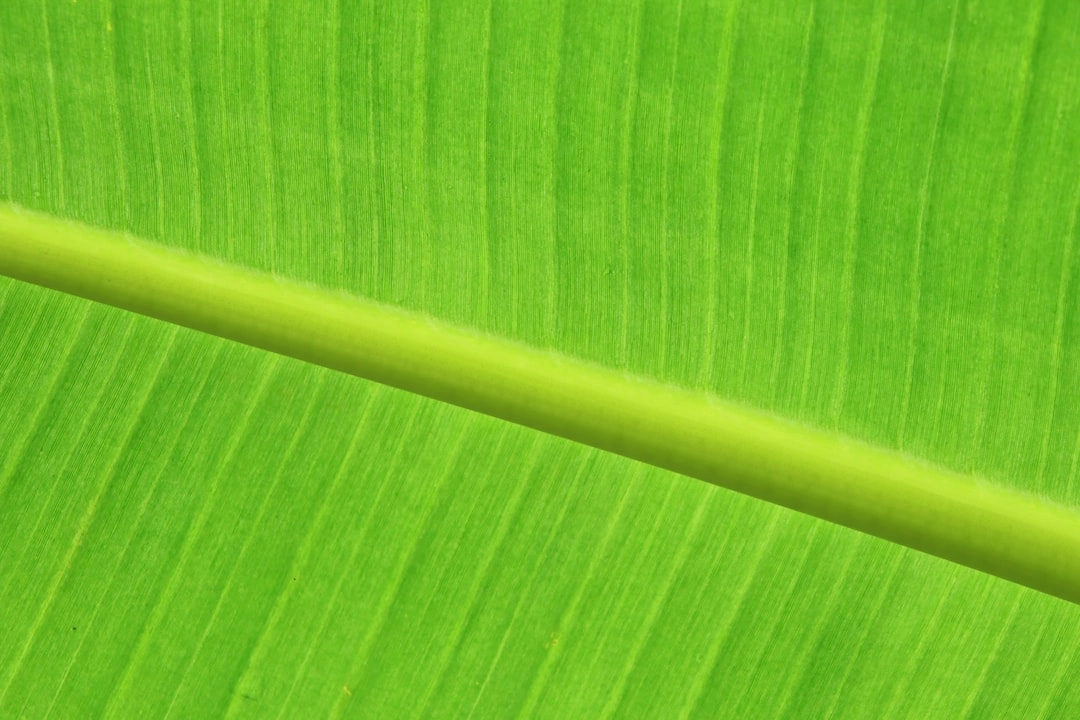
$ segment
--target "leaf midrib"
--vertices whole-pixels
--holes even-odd
[[[835,522],[1080,603],[1080,512],[844,437],[802,426],[718,399],[439,322],[428,317],[184,253],[127,236],[8,206],[0,206],[0,274],[93,300],[407,390],[616,453]]]

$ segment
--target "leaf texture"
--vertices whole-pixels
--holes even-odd
[[[1080,460],[1080,262],[1080,8],[1069,2],[706,2],[328,2],[316,9],[299,4],[48,1],[0,5],[0,187],[6,200],[372,299],[754,406],[1076,506]],[[1075,606],[841,528],[494,420],[104,307],[3,280],[0,310],[0,714],[21,717],[1069,717],[1078,708],[1080,619]]]

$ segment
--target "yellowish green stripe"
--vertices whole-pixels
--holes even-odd
[[[0,274],[234,340],[414,392],[630,457],[872,534],[1080,603],[1080,513],[850,439],[804,427],[716,399],[455,327],[412,313],[231,266],[124,236],[8,206],[0,206]]]

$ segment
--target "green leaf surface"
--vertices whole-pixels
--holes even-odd
[[[382,303],[770,412],[1075,508],[1080,504],[1080,6],[1069,2],[632,2],[192,2],[47,0],[0,4],[0,191],[6,201]],[[0,717],[1068,717],[1080,712],[1080,612],[1075,605],[836,525],[548,435],[276,355],[17,282],[0,280]]]

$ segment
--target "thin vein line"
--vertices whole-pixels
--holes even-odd
[[[217,46],[219,117],[220,125],[222,129],[222,138],[229,138],[233,136],[229,121],[228,105],[225,93],[226,81],[224,44],[225,40],[225,28],[224,7],[226,0],[218,0],[217,12]],[[230,180],[226,172],[220,179],[222,187],[221,191],[226,228],[224,241],[227,257],[231,259],[236,257],[235,236],[233,228],[231,201]],[[192,68],[196,59],[192,52]]]
[[[1071,666],[1075,663],[1075,659],[1080,651],[1080,644],[1071,643],[1060,657],[1057,666],[1057,670],[1048,690],[1045,694],[1043,703],[1038,712],[1033,714],[1032,718],[1043,718],[1047,717],[1053,701],[1062,694],[1069,692],[1069,689],[1075,686],[1075,673],[1070,673]]]
[[[326,37],[329,44],[326,55],[326,85],[324,89],[327,100],[327,138],[333,181],[330,188],[331,214],[332,218],[331,227],[332,237],[327,250],[331,252],[336,264],[332,269],[335,285],[349,287],[355,279],[345,275],[346,262],[344,256],[348,240],[347,235],[344,205],[344,186],[343,135],[339,96],[342,88],[342,81],[340,57],[342,42],[341,0],[328,0]]]
[[[486,545],[488,549],[483,560],[472,565],[479,566],[479,571],[474,574],[467,601],[461,611],[457,613],[458,621],[450,631],[440,634],[442,650],[439,654],[440,669],[428,675],[433,679],[428,684],[428,690],[413,704],[414,708],[423,708],[428,704],[431,694],[438,680],[444,673],[452,651],[451,647],[455,646],[462,635],[472,608],[479,598],[479,588],[496,555],[492,548],[500,543],[512,525],[507,518],[515,517],[518,509],[514,502],[508,505],[503,505],[497,532],[488,536]],[[493,437],[489,436],[493,441],[487,451],[492,458],[498,457],[507,441],[511,431],[510,427],[501,427]],[[436,594],[430,594],[422,606],[416,610],[415,617],[426,618],[431,611],[431,606],[438,601]],[[518,483],[513,498],[519,498],[524,495],[525,483]],[[476,508],[475,504],[462,523],[463,527],[468,525],[473,518]],[[417,717],[422,717],[424,713],[418,712]],[[405,565],[412,565],[411,559]],[[538,456],[538,452],[534,452],[533,456]]]
[[[884,40],[887,29],[888,10],[884,4],[879,3],[875,15],[872,52],[868,66],[869,77],[865,80],[856,126],[855,150],[849,172],[848,204],[849,214],[844,253],[840,297],[845,300],[842,304],[844,316],[839,344],[840,361],[830,414],[830,421],[833,427],[839,427],[842,414],[851,357],[851,329],[853,310],[856,301],[854,280],[859,234],[859,220],[863,180],[865,170],[867,137],[876,99]]]
[[[800,599],[796,591],[808,571],[808,559],[813,557],[812,549],[815,542],[822,533],[821,525],[815,524],[805,534],[805,541],[797,556],[797,560],[792,560],[786,564],[787,583],[782,588],[779,594],[783,601],[783,608],[789,607]],[[750,677],[761,676],[761,671],[768,649],[774,645],[773,640],[781,631],[787,612],[781,611],[766,617],[767,633],[757,633],[762,641],[751,646],[751,651],[754,657],[752,667],[749,672]],[[745,704],[749,688],[747,686],[739,696],[739,705]],[[700,709],[703,696],[697,701]],[[710,676],[716,673],[715,666]],[[845,569],[851,559],[850,554]],[[749,662],[743,664],[749,667]]]
[[[119,570],[124,566],[129,552],[138,533],[139,526],[143,521],[154,497],[162,483],[168,462],[163,462],[140,503],[135,519],[130,525],[127,537],[110,574],[105,591],[100,595],[89,620],[85,623],[84,634],[57,689],[58,697],[70,671],[94,625],[100,609],[105,603],[107,598],[113,597],[112,589],[120,575]],[[179,422],[177,426],[189,430],[198,400],[205,392],[212,373],[207,372],[193,393],[194,401],[190,402],[182,418],[176,418]],[[186,436],[184,432],[170,434],[172,438],[167,448],[163,448],[163,455],[169,458],[174,458],[179,446],[180,439]],[[221,344],[213,343],[205,363],[211,369],[218,361]],[[170,338],[167,352],[172,352],[176,337],[176,332]]]
[[[1010,124],[1008,145],[1005,150],[1008,185],[1003,203],[998,204],[999,211],[994,213],[994,227],[989,245],[991,253],[991,269],[988,274],[992,281],[988,306],[996,310],[1001,296],[1001,281],[1005,266],[1003,261],[1005,252],[1004,246],[1007,241],[1005,230],[1014,211],[1018,193],[1019,171],[1019,147],[1031,108],[1035,73],[1033,67],[1035,56],[1044,34],[1045,26],[1045,0],[1038,0],[1033,12],[1033,27],[1029,29],[1029,44],[1019,70],[1023,82],[1019,106],[1013,116]],[[992,334],[986,341],[980,343],[976,371],[978,378],[974,395],[978,409],[975,413],[975,426],[966,464],[971,470],[977,465],[985,431],[988,403],[991,359],[997,344]]]
[[[784,574],[788,580],[778,591],[779,611],[767,615],[762,624],[766,629],[761,633],[762,627],[755,628],[755,635],[761,638],[760,642],[750,645],[747,660],[740,663],[740,667],[736,672],[747,675],[752,678],[762,676],[762,668],[766,661],[766,656],[770,648],[775,644],[774,639],[779,635],[783,635],[784,618],[788,615],[786,609],[801,599],[796,592],[801,582],[810,570],[808,560],[814,556],[812,549],[822,533],[821,526],[814,524],[805,534],[805,540],[796,557],[785,564]],[[744,688],[738,696],[736,707],[745,705],[752,689],[752,685],[744,684]],[[698,708],[702,707],[703,696],[698,698]],[[716,675],[718,667],[714,667],[709,677]]]
[[[2,139],[2,147],[6,168],[4,175],[5,183],[5,197],[10,200],[14,200],[14,172],[15,164],[14,155],[7,112],[7,105],[6,101],[8,94],[4,86],[5,73],[0,72],[0,139]]]
[[[620,710],[625,699],[630,680],[643,652],[655,636],[658,622],[670,598],[674,581],[683,571],[690,556],[697,547],[698,538],[703,529],[703,522],[714,504],[715,493],[710,493],[694,510],[678,550],[663,580],[659,585],[662,591],[655,593],[633,643],[627,652],[625,662],[616,676],[617,680],[609,693],[609,699],[598,715],[602,719],[622,716]],[[735,525],[726,524],[725,538],[729,537]],[[664,513],[660,510],[658,518]]]
[[[48,7],[48,0],[42,0],[42,17],[44,28],[44,40],[46,56],[46,71],[48,83],[49,118],[52,140],[57,152],[55,163],[56,170],[58,207],[61,211],[66,209],[65,176],[62,139],[56,81]]]
[[[183,542],[174,560],[172,572],[155,599],[152,611],[141,631],[135,647],[126,665],[125,671],[115,684],[102,716],[109,717],[115,714],[116,705],[131,691],[135,670],[148,651],[148,643],[163,619],[168,604],[175,596],[183,574],[182,570],[204,526],[219,487],[221,477],[231,465],[243,437],[249,432],[252,419],[279,361],[277,356],[269,355],[260,364],[256,388],[246,404],[244,413],[234,425],[225,453],[210,482],[204,500],[196,516],[186,530]]]
[[[149,23],[143,26],[144,53],[143,54],[145,75],[147,84],[147,106],[150,124],[150,136],[153,159],[153,165],[156,187],[156,238],[163,242],[167,236],[165,217],[166,201],[164,183],[164,173],[161,155],[160,126],[156,97],[156,90],[153,78],[153,63],[150,53]],[[198,192],[197,186],[193,191]]]
[[[269,265],[272,271],[281,271],[285,262],[285,250],[277,243],[276,189],[274,165],[275,141],[269,85],[270,69],[269,28],[270,0],[260,0],[257,12],[257,28],[255,39],[258,67],[254,73],[261,111],[259,119],[262,139],[259,145],[262,150],[262,161],[266,198],[266,241],[269,258]]]
[[[577,618],[585,591],[604,557],[615,530],[623,516],[632,487],[637,484],[644,473],[644,466],[638,466],[631,477],[621,486],[619,495],[603,529],[598,543],[592,546],[590,557],[583,573],[575,575],[576,586],[570,599],[565,605],[555,626],[562,633],[568,633]],[[538,667],[533,673],[524,702],[516,712],[516,717],[523,718],[534,716],[557,658],[562,654],[560,648],[565,648],[565,644],[550,647]],[[657,518],[663,517],[666,508],[674,492],[675,485],[671,484],[665,494],[664,500],[656,511]],[[649,531],[650,538],[656,534],[658,520]]]
[[[987,676],[995,660],[999,656],[1010,627],[1014,625],[1024,597],[1024,593],[1016,588],[1011,588],[1014,597],[1007,618],[999,625],[995,624],[996,638],[991,650],[981,656],[983,660],[982,667],[977,677],[970,687],[963,709],[956,717],[960,718],[966,718],[970,717],[972,709],[985,685]]]
[[[948,584],[944,591],[940,593],[929,620],[923,624],[923,630],[915,647],[906,653],[906,660],[901,667],[897,668],[892,677],[896,679],[893,691],[884,709],[877,715],[883,718],[892,717],[894,709],[913,678],[915,670],[926,651],[926,647],[930,639],[940,637],[937,627],[941,620],[943,610],[951,595],[957,579],[956,573],[951,573],[948,578]],[[921,615],[925,617],[926,613],[922,611]]]
[[[120,459],[127,454],[135,434],[135,430],[145,414],[151,395],[165,378],[162,371],[175,349],[175,341],[180,328],[174,326],[167,330],[167,337],[158,355],[158,361],[151,380],[136,403],[136,410],[130,416],[127,432],[103,475],[103,481],[83,517],[65,561],[64,576],[70,570],[76,549],[82,544],[82,539],[95,516],[102,496],[116,474]],[[135,534],[138,525],[141,521],[148,506],[147,500],[160,482],[160,471],[152,483],[144,501],[140,505],[135,521],[128,526],[129,530],[127,537],[109,572],[104,592],[98,595],[89,619],[81,623],[83,632],[60,677],[49,705],[44,714],[45,718],[49,718],[67,682],[101,609],[111,592]],[[176,446],[181,435],[177,433],[172,435],[172,441],[169,452]],[[192,404],[185,415],[185,420],[190,417]],[[124,353],[118,353],[118,357],[123,357]]]
[[[1078,431],[1074,442],[1074,446],[1068,472],[1065,477],[1067,481],[1071,481],[1077,477],[1078,469],[1080,469],[1080,431]],[[0,490],[2,490],[2,484],[0,484]]]
[[[190,183],[193,207],[192,212],[192,232],[194,247],[202,247],[203,206],[202,202],[201,165],[197,139],[197,124],[192,76],[192,71],[194,64],[193,33],[194,17],[189,0],[180,0],[184,21],[177,23],[186,55],[181,81],[187,102],[182,104],[186,115],[185,132],[188,145],[189,158],[186,164],[190,169],[191,177]],[[151,63],[149,52],[149,42],[147,52],[148,76]],[[159,207],[159,211],[164,218],[164,207]]]
[[[132,222],[128,189],[129,183],[123,131],[122,115],[119,104],[116,57],[118,38],[115,30],[115,9],[111,0],[103,0],[102,10],[106,36],[110,39],[104,43],[109,72],[105,73],[105,83],[109,97],[109,110],[113,126],[113,133],[116,145],[115,153],[117,177],[117,198],[124,224],[129,227]]]
[[[187,663],[181,672],[163,717],[169,718],[197,660],[218,618],[225,599],[233,585],[237,568],[241,566],[250,548],[257,529],[264,520],[270,499],[277,491],[285,467],[294,454],[302,436],[307,432],[312,421],[319,393],[326,383],[327,373],[320,373],[314,384],[305,391],[309,393],[307,403],[300,419],[290,437],[288,445],[277,461],[273,475],[262,494],[261,500],[239,550],[229,566],[210,615],[204,624],[202,631],[191,652]]]
[[[494,193],[495,175],[491,170],[488,154],[491,150],[491,25],[495,20],[495,0],[488,0],[487,8],[484,12],[484,38],[481,44],[481,52],[484,59],[484,67],[481,73],[480,106],[483,116],[480,140],[480,178],[484,188],[481,194],[480,217],[481,237],[480,270],[480,298],[477,302],[476,317],[482,327],[489,327],[492,323],[491,310],[491,268],[495,263],[495,244],[492,240],[491,211],[491,198]]]
[[[488,671],[477,689],[472,706],[465,720],[469,720],[473,718],[506,648],[523,606],[532,595],[532,590],[542,563],[533,563],[529,577],[520,584],[525,590],[517,594],[517,599],[508,622],[505,626],[497,649],[488,666]],[[548,556],[550,546],[559,533],[565,520],[570,503],[565,497],[559,505],[556,516],[548,526],[548,530],[538,557],[543,558]],[[594,462],[594,453],[590,451],[580,454],[576,469],[567,486],[571,488],[580,487],[580,482],[586,471]]]
[[[314,518],[308,527],[285,575],[289,577],[298,577],[316,550],[314,544],[315,538],[324,526],[332,509],[338,507],[334,501],[341,488],[347,469],[351,464],[360,439],[368,428],[373,409],[384,396],[377,386],[369,389],[365,396],[364,403],[345,451],[317,509]],[[240,711],[243,701],[241,690],[245,681],[261,663],[265,655],[270,652],[268,641],[283,619],[288,605],[299,586],[290,583],[277,597],[270,614],[253,644],[244,666],[233,685],[231,694],[232,700],[224,715],[225,718],[235,717]],[[283,710],[289,697],[301,677],[301,672],[293,673],[293,682],[280,705],[279,713]]]
[[[749,223],[747,234],[743,320],[743,330],[740,351],[739,394],[748,395],[746,391],[746,379],[747,363],[750,344],[750,328],[753,315],[752,306],[752,296],[754,277],[754,258],[758,199],[760,195],[759,178],[761,151],[764,140],[764,123],[765,103],[763,97],[759,103],[755,127],[755,145],[750,184],[750,206],[748,211]]]
[[[417,398],[410,398],[412,407],[404,423],[398,430],[397,443],[383,465],[384,470],[374,496],[367,505],[367,513],[364,518],[356,527],[353,544],[342,566],[353,568],[357,567],[357,558],[365,544],[366,535],[390,483],[387,479],[395,477],[413,428],[424,404]],[[332,611],[336,605],[348,573],[339,573],[334,586],[323,605],[324,610],[311,634],[308,649],[293,675],[293,682],[281,702],[279,711],[275,718],[281,718],[300,681],[305,678],[316,648],[327,628]],[[359,426],[350,446],[350,454],[341,464],[328,498],[333,497],[347,471],[352,460],[351,451],[362,434]],[[306,541],[305,552],[309,549],[316,530],[320,528],[330,509],[324,504],[326,510],[316,522]],[[372,398],[372,408],[376,400]]]
[[[728,4],[721,44],[723,55],[720,65],[720,89],[717,95],[717,102],[713,113],[719,120],[716,136],[715,150],[710,146],[710,175],[713,185],[713,190],[709,210],[708,227],[710,231],[709,253],[705,262],[707,303],[705,327],[710,333],[716,329],[718,300],[717,269],[721,242],[720,231],[720,197],[722,185],[720,181],[722,148],[726,139],[726,124],[730,94],[732,69],[741,36],[741,10],[742,0],[734,0]],[[705,389],[711,390],[716,351],[715,342],[707,342],[703,350],[703,357],[696,385]]]
[[[788,199],[785,204],[784,227],[782,238],[783,248],[780,272],[781,281],[779,294],[776,305],[778,309],[776,324],[777,339],[770,373],[771,405],[775,406],[778,393],[780,372],[784,345],[784,328],[786,317],[787,289],[790,283],[788,258],[791,241],[792,221],[795,199],[795,181],[803,142],[802,125],[806,102],[810,62],[810,53],[815,25],[817,5],[816,0],[810,0],[803,41],[803,50],[800,65],[799,92],[793,124],[792,136],[785,162],[784,189]]]
[[[426,153],[429,119],[427,115],[428,106],[426,100],[429,91],[428,72],[428,30],[430,26],[430,0],[421,0],[418,8],[414,39],[415,48],[413,55],[412,78],[415,95],[413,103],[415,143],[416,153],[414,158],[417,187],[416,193],[418,234],[415,247],[419,247],[421,260],[418,300],[421,307],[426,307],[429,269],[439,270],[425,258],[433,257],[430,212],[426,190]]]
[[[957,35],[958,21],[962,0],[955,0],[939,87],[934,119],[931,130],[926,166],[918,193],[919,203],[916,226],[917,230],[913,255],[910,282],[911,287],[910,326],[906,345],[908,350],[905,366],[905,376],[898,424],[897,449],[906,450],[905,437],[914,382],[914,369],[916,354],[916,340],[919,327],[922,283],[922,250],[925,243],[929,219],[931,190],[938,141],[944,117],[944,108],[951,86],[954,51]]]
[[[431,514],[435,508],[454,467],[459,461],[466,440],[476,421],[473,415],[461,418],[457,425],[457,437],[449,450],[443,454],[444,464],[435,481],[430,486],[426,506],[416,525],[419,529],[412,537],[408,548],[394,569],[388,592],[383,592],[382,601],[376,610],[365,635],[354,652],[354,659],[344,677],[352,679],[359,676],[364,670],[376,640],[382,635],[392,610],[402,591],[408,571],[414,560],[427,527],[432,521]],[[329,715],[333,718],[340,717],[347,707],[349,696],[342,694],[338,699]]]
[[[490,313],[490,300],[492,277],[492,267],[494,263],[494,247],[490,214],[495,176],[489,161],[493,124],[491,120],[491,103],[490,90],[492,78],[491,50],[494,15],[494,0],[488,0],[485,17],[482,47],[483,65],[480,104],[483,116],[483,128],[480,139],[481,144],[479,156],[481,180],[483,184],[483,190],[481,194],[480,225],[482,234],[479,270],[479,298],[477,316],[482,327],[487,327],[493,322]],[[510,303],[515,310],[514,316],[518,314],[516,310],[520,306],[515,296]]]
[[[1061,260],[1061,272],[1059,278],[1057,304],[1055,312],[1054,330],[1050,350],[1051,361],[1049,375],[1050,386],[1048,396],[1045,426],[1035,478],[1037,487],[1042,487],[1045,476],[1054,425],[1057,398],[1060,391],[1060,381],[1064,338],[1064,323],[1069,304],[1069,288],[1072,271],[1072,258],[1080,224],[1080,183],[1078,183],[1076,197],[1074,201]],[[1071,475],[1064,479],[1071,480]]]
[[[803,366],[803,375],[799,393],[799,410],[801,414],[805,414],[810,383],[811,371],[813,367],[814,340],[818,334],[816,323],[818,271],[820,250],[821,222],[825,181],[825,175],[823,167],[819,172],[818,193],[813,230],[811,234],[812,244],[810,256],[811,270],[810,287],[808,293],[807,323],[808,329],[805,338],[806,349]]]
[[[8,306],[17,307],[19,293],[23,293],[28,297],[36,300],[34,313],[31,326],[16,335],[16,345],[6,345],[9,361],[0,365],[0,397],[8,397],[8,383],[14,372],[21,364],[15,361],[25,352],[27,346],[32,342],[37,346],[44,346],[46,334],[40,331],[48,305],[63,302],[58,298],[38,294],[17,281],[7,278],[3,281],[5,314]],[[0,464],[0,499],[3,495],[3,464]],[[24,306],[24,313],[28,310]]]
[[[883,608],[887,599],[893,596],[894,585],[901,576],[899,571],[901,567],[905,551],[899,548],[893,548],[890,560],[883,573],[879,574],[874,585],[877,589],[877,598],[871,611],[866,613],[864,621],[860,624],[861,630],[859,636],[848,655],[850,659],[846,664],[844,674],[836,684],[830,705],[822,715],[823,720],[830,720],[836,712],[838,706],[849,694],[845,692],[853,669],[859,666],[859,654],[872,632],[891,619],[887,618],[877,621],[882,616]]]
[[[669,282],[670,265],[669,256],[669,236],[671,141],[674,110],[674,99],[683,22],[683,0],[676,0],[675,7],[676,18],[675,25],[675,37],[672,50],[671,70],[668,80],[668,93],[665,101],[666,109],[664,123],[661,168],[662,176],[660,187],[661,195],[661,204],[659,262],[660,295],[658,313],[660,321],[658,331],[657,341],[660,351],[658,363],[658,375],[664,378],[669,352],[668,327],[670,323],[669,297],[670,293]]]
[[[499,516],[499,522],[483,557],[476,563],[478,567],[463,610],[459,615],[459,620],[449,632],[438,670],[435,674],[435,678],[422,700],[416,704],[417,717],[432,717],[429,707],[434,698],[442,696],[441,690],[448,682],[451,660],[461,653],[466,635],[466,630],[475,620],[482,595],[481,590],[488,582],[507,539],[511,536],[511,528],[517,527],[520,515],[524,510],[523,500],[530,483],[526,480],[531,477],[537,466],[544,443],[541,436],[532,436],[531,446],[515,473],[518,479],[513,492]],[[500,446],[508,430],[504,430],[500,437]]]
[[[375,125],[375,95],[376,89],[374,73],[375,43],[376,31],[379,26],[376,10],[379,4],[379,0],[372,0],[369,5],[368,34],[366,51],[367,99],[366,106],[367,116],[368,182],[371,211],[372,237],[370,257],[372,275],[371,292],[379,292],[381,268],[380,258],[381,252],[381,210],[378,189],[380,185],[378,178],[377,147]]]
[[[638,88],[643,60],[639,37],[644,23],[645,5],[644,0],[635,0],[637,7],[633,13],[636,19],[632,25],[627,45],[627,60],[633,59],[634,67],[629,76],[629,84],[625,101],[621,144],[622,166],[620,179],[623,187],[621,213],[623,282],[621,302],[622,318],[620,325],[619,361],[622,366],[627,366],[630,310],[630,246],[631,242],[630,217],[630,208],[632,204],[632,145],[638,100]]]
[[[796,660],[792,658],[785,668],[782,684],[772,696],[775,703],[774,718],[791,717],[793,713],[790,707],[800,682],[804,678],[813,656],[814,651],[822,645],[823,628],[827,620],[836,616],[837,598],[841,592],[849,592],[850,586],[849,580],[859,546],[859,542],[845,542],[842,547],[846,556],[835,579],[831,583],[827,596],[817,604],[819,611],[815,613],[812,627],[798,638],[799,647],[804,649]],[[830,560],[836,557],[829,553]]]
[[[7,695],[27,656],[56,597],[60,585],[69,571],[75,554],[78,550],[89,523],[88,516],[84,514],[58,570],[54,572],[43,595],[37,603],[38,609],[15,659],[8,667],[5,680],[0,689],[0,707]],[[90,419],[98,410],[107,389],[118,372],[121,359],[126,357],[125,351],[132,337],[135,322],[133,317],[128,317],[118,353],[113,356],[105,381],[100,384],[91,403],[87,406],[75,436],[81,440],[86,434]],[[40,528],[57,494],[58,488],[75,453],[71,452],[66,457],[63,466],[46,493],[37,517],[25,536],[29,539],[38,537]],[[12,563],[12,568],[20,568],[23,564],[30,543],[24,543],[19,555]],[[91,501],[88,512],[91,517],[95,513],[104,485]],[[114,455],[110,468],[114,465],[118,456]],[[126,440],[121,446],[121,451],[126,445]]]
[[[935,403],[931,412],[932,421],[929,425],[929,429],[928,437],[933,438],[940,437],[940,429],[942,417],[945,407],[945,403],[947,384],[945,377],[944,368],[941,374],[941,380],[938,387]]]
[[[71,354],[86,327],[92,305],[85,303],[76,303],[80,313],[78,321],[67,333],[68,342],[60,356],[63,359],[56,362],[56,371],[36,395],[40,401],[28,420],[24,425],[25,432],[16,439],[11,450],[6,453],[5,462],[0,465],[0,506],[4,506],[10,483],[22,463],[33,430],[40,427],[43,414],[46,408],[50,406],[57,393],[60,379],[63,375],[63,369],[68,366],[65,361]]]
[[[726,618],[716,623],[717,630],[696,673],[688,684],[682,709],[678,716],[679,720],[685,720],[695,715],[704,697],[708,681],[719,662],[721,652],[734,628],[733,623],[740,613],[755,580],[763,570],[763,560],[770,555],[768,551],[778,539],[776,531],[781,513],[778,509],[770,509],[768,523],[757,533],[762,539],[742,569],[741,581],[731,594],[726,604]],[[802,548],[808,548],[809,542]]]
[[[567,0],[556,0],[553,24],[554,28],[555,46],[552,55],[553,70],[550,89],[551,97],[550,121],[552,137],[552,152],[548,160],[550,171],[548,177],[547,197],[550,205],[550,222],[548,255],[546,268],[548,285],[546,295],[545,312],[543,320],[545,331],[543,340],[544,344],[554,344],[558,330],[558,295],[559,205],[555,200],[557,189],[557,160],[561,143],[558,120],[560,105],[559,92],[565,65],[562,55],[567,30],[564,19]]]

